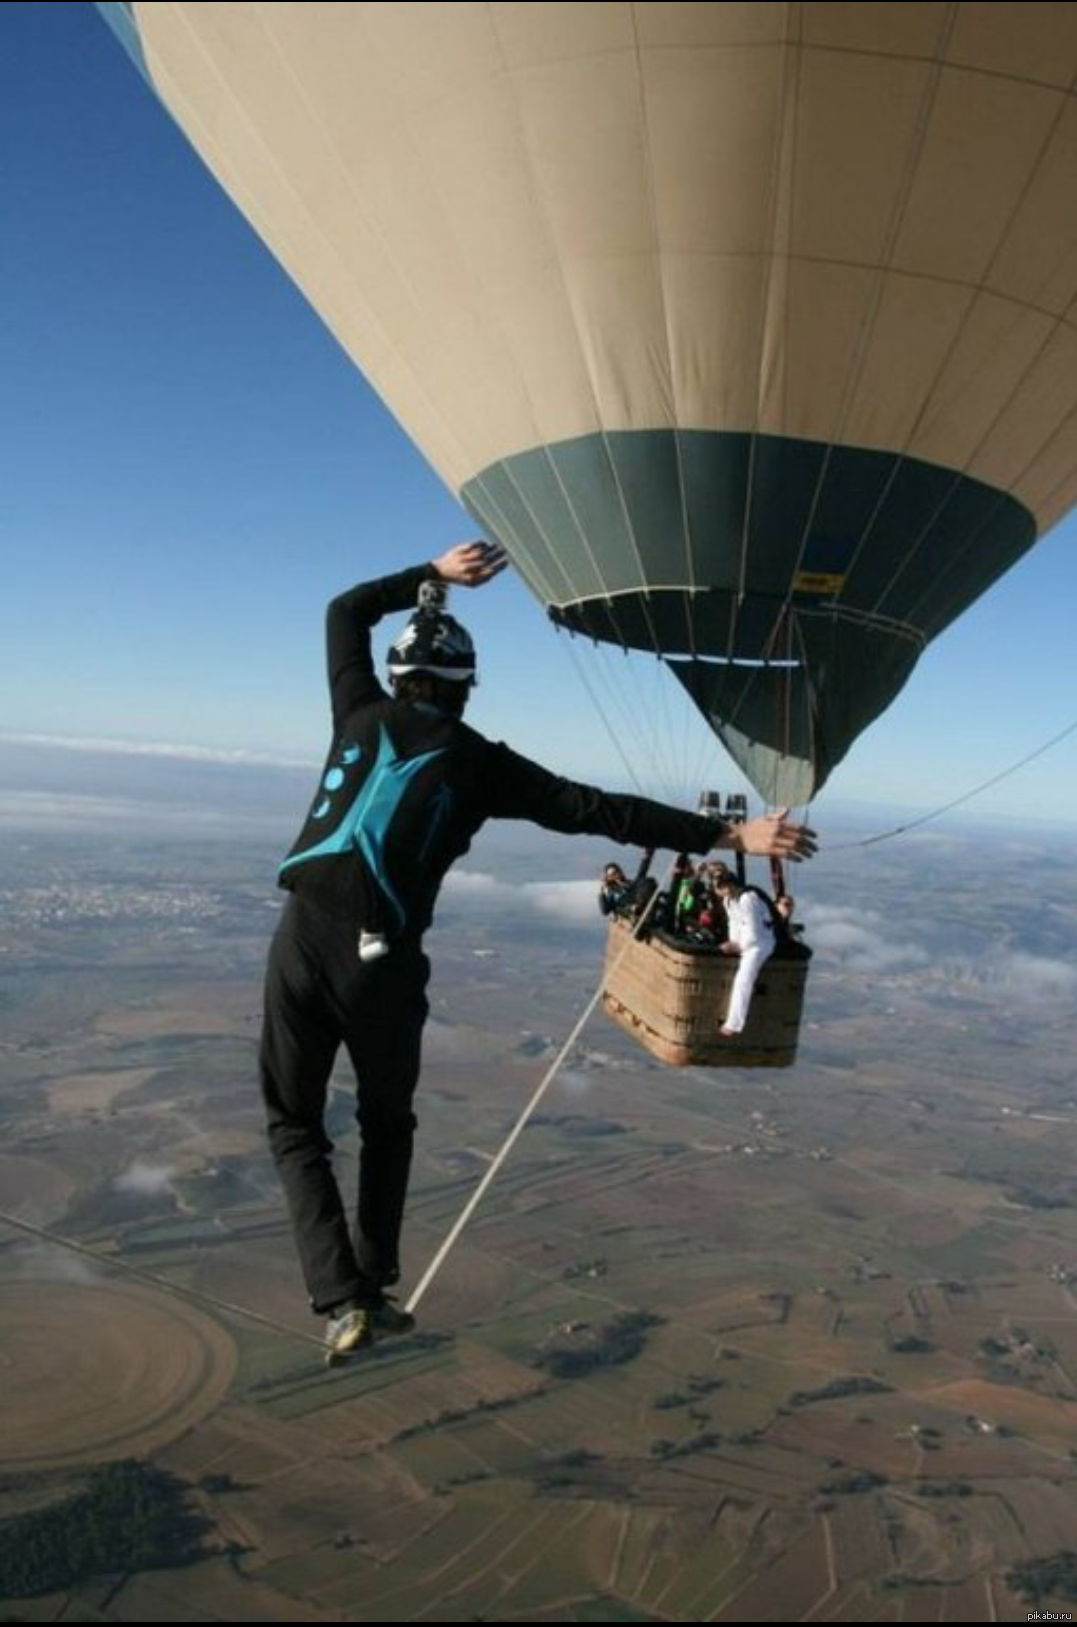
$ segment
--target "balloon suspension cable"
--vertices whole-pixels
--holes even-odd
[[[867,838],[828,847],[827,851],[832,853],[871,846],[907,833],[927,823],[968,802],[1004,780],[1041,756],[1077,731],[1077,718],[1066,727],[1020,760],[963,794],[929,813],[890,829]]]
[[[137,1281],[164,1290],[177,1297],[219,1312],[223,1311],[324,1349],[323,1341],[320,1336],[307,1333],[267,1315],[197,1289],[174,1283],[152,1272],[133,1266],[120,1257],[105,1255],[84,1244],[0,1210],[0,1222],[29,1236],[87,1259],[105,1270],[122,1272]]]
[[[485,1174],[408,1300],[405,1308],[408,1313],[413,1313],[451,1251],[574,1046],[604,992],[608,974],[604,971],[598,986],[531,1098],[516,1121]],[[633,928],[632,932],[609,972],[615,972],[646,924],[662,889],[669,883],[673,867],[671,862],[660,888],[656,888]]]

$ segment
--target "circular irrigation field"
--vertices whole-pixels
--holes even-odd
[[[0,1472],[48,1469],[129,1456],[144,1456],[162,1447],[215,1409],[229,1389],[236,1365],[236,1348],[223,1328],[176,1297],[126,1284],[10,1283],[0,1284]]]

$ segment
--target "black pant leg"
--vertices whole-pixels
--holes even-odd
[[[260,1054],[260,1073],[270,1147],[285,1192],[308,1294],[315,1312],[324,1313],[348,1299],[369,1299],[374,1289],[358,1267],[330,1157],[333,1148],[323,1126],[328,1083],[342,1035],[332,991],[327,987],[324,968],[325,938],[335,924],[290,901],[271,946],[265,983],[265,1014]],[[348,933],[351,952],[355,956],[354,934]]]
[[[420,1072],[422,1031],[428,1011],[425,989],[429,968],[424,956],[401,947],[365,969],[363,999],[353,1004],[352,1019],[343,1035],[355,1070],[357,1086],[356,1116],[360,1133],[360,1175],[356,1227],[356,1254],[361,1269],[381,1286],[398,1280],[400,1238],[417,1120],[411,1107]]]

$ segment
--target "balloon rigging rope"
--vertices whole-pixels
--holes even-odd
[[[570,635],[566,646],[573,664],[605,728],[612,745],[620,757],[629,777],[638,790],[642,794],[641,782],[628,755],[623,748],[617,731],[611,723],[595,687],[592,683],[574,647],[574,642]]]
[[[871,846],[904,834],[938,818],[955,808],[968,802],[985,791],[1006,779],[1077,731],[1077,718],[1065,728],[1018,761],[975,787],[934,810],[891,829],[860,840],[829,846],[827,851],[832,853]]]

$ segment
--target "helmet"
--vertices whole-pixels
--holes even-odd
[[[476,682],[476,659],[473,643],[465,628],[444,610],[423,607],[413,614],[404,630],[391,646],[388,657],[388,669],[390,676],[395,678],[410,673],[421,673],[440,678],[471,683]]]

